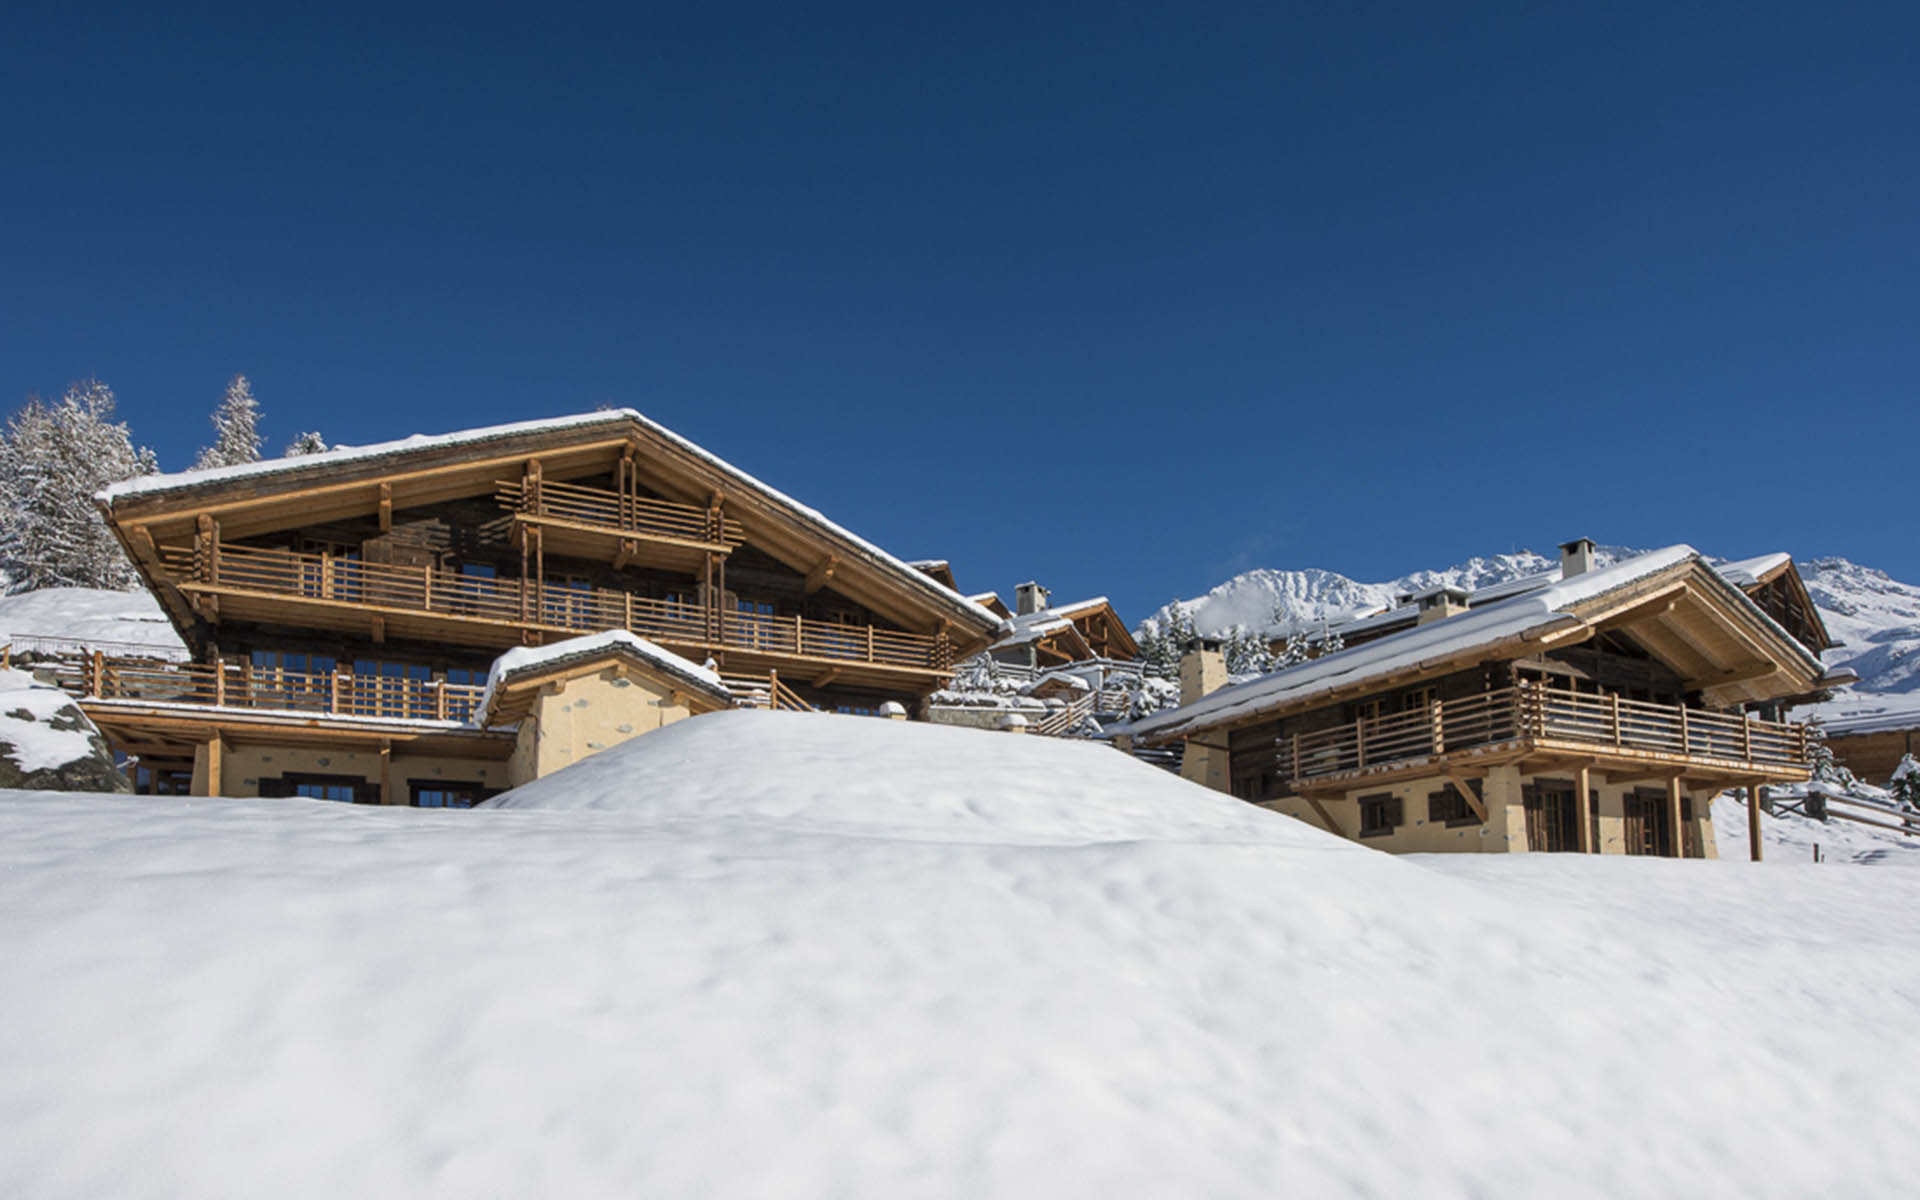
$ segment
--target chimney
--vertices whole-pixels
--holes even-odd
[[[1226,685],[1228,680],[1221,641],[1209,638],[1196,638],[1188,642],[1180,661],[1180,705],[1186,705]]]
[[[1416,624],[1422,626],[1467,610],[1469,594],[1468,590],[1444,585],[1429,589],[1418,596],[1419,609]]]
[[[1030,581],[1016,585],[1016,615],[1026,615],[1045,610],[1048,606],[1049,590],[1034,582]]]
[[[1592,569],[1595,544],[1590,538],[1579,538],[1560,544],[1562,579],[1569,579],[1584,573]]]

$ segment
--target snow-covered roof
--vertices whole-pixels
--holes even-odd
[[[1223,688],[1186,706],[1151,715],[1135,723],[1134,732],[1141,737],[1160,739],[1234,720],[1377,678],[1452,661],[1476,649],[1498,645],[1575,620],[1568,608],[1700,556],[1683,543],[1580,574],[1504,600],[1471,608],[1464,613],[1297,664],[1247,682]]]
[[[990,629],[999,627],[1001,618],[926,574],[720,457],[634,410],[623,408],[475,428],[438,435],[420,435],[358,447],[342,447],[317,454],[266,460],[233,466],[146,476],[115,483],[96,494],[95,500],[111,505],[120,501],[186,491],[209,484],[262,479],[323,468],[363,464],[389,458],[606,425],[636,424],[727,478],[730,483],[789,510],[831,535],[847,542],[912,587],[976,618]]]
[[[1744,588],[1755,586],[1766,576],[1791,561],[1790,556],[1782,551],[1749,559],[1718,564],[1715,569],[1721,576],[1737,586]]]
[[[517,679],[596,658],[623,656],[633,658],[723,705],[731,704],[732,694],[718,674],[627,630],[613,630],[567,639],[543,646],[514,648],[499,656],[491,666],[485,690],[475,710],[477,720],[489,720],[499,690]]]
[[[1920,729],[1920,693],[1897,694],[1859,694],[1821,706],[1817,710],[1827,734],[1834,736]]]

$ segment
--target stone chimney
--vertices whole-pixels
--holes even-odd
[[[1590,538],[1579,538],[1560,544],[1562,579],[1569,579],[1584,573],[1593,568],[1595,544]]]
[[[1460,588],[1447,586],[1438,586],[1421,593],[1416,597],[1419,607],[1416,624],[1422,626],[1467,610],[1469,591]]]
[[[1180,705],[1187,705],[1226,685],[1228,680],[1222,644],[1219,640],[1207,638],[1195,638],[1188,643],[1180,661]]]
[[[1048,608],[1049,590],[1029,580],[1016,586],[1016,615],[1026,615],[1042,611]]]

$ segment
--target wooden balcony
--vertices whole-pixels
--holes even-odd
[[[671,569],[699,572],[709,554],[725,555],[745,540],[741,525],[718,511],[630,494],[530,478],[496,483],[496,499],[520,525],[539,529],[545,551],[578,557],[609,559],[619,564],[640,559]]]
[[[489,648],[522,644],[528,632],[566,636],[618,628],[630,630],[698,661],[710,653],[726,653],[729,669],[780,670],[791,679],[821,682],[843,677],[912,686],[941,680],[951,672],[952,652],[945,638],[802,618],[730,612],[605,589],[572,588],[265,549],[223,544],[163,552],[163,561],[178,586],[210,617],[329,629],[381,638],[407,637]]]
[[[96,653],[57,661],[51,667],[60,686],[78,698],[163,705],[187,705],[407,721],[468,721],[485,689],[479,686],[337,671],[316,673],[260,669],[246,663],[200,664],[111,657]]]
[[[1682,769],[1715,777],[1806,778],[1809,744],[1805,726],[1583,693],[1528,683],[1460,699],[1434,702],[1428,709],[1355,722],[1282,740],[1279,749],[1280,770],[1297,787],[1334,784],[1342,786],[1439,769],[1467,760],[1494,762],[1550,753]]]

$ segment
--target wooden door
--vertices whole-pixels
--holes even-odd
[[[1523,786],[1523,799],[1529,849],[1533,851],[1556,852],[1574,852],[1578,850],[1578,817],[1573,784],[1564,781],[1544,780]]]

